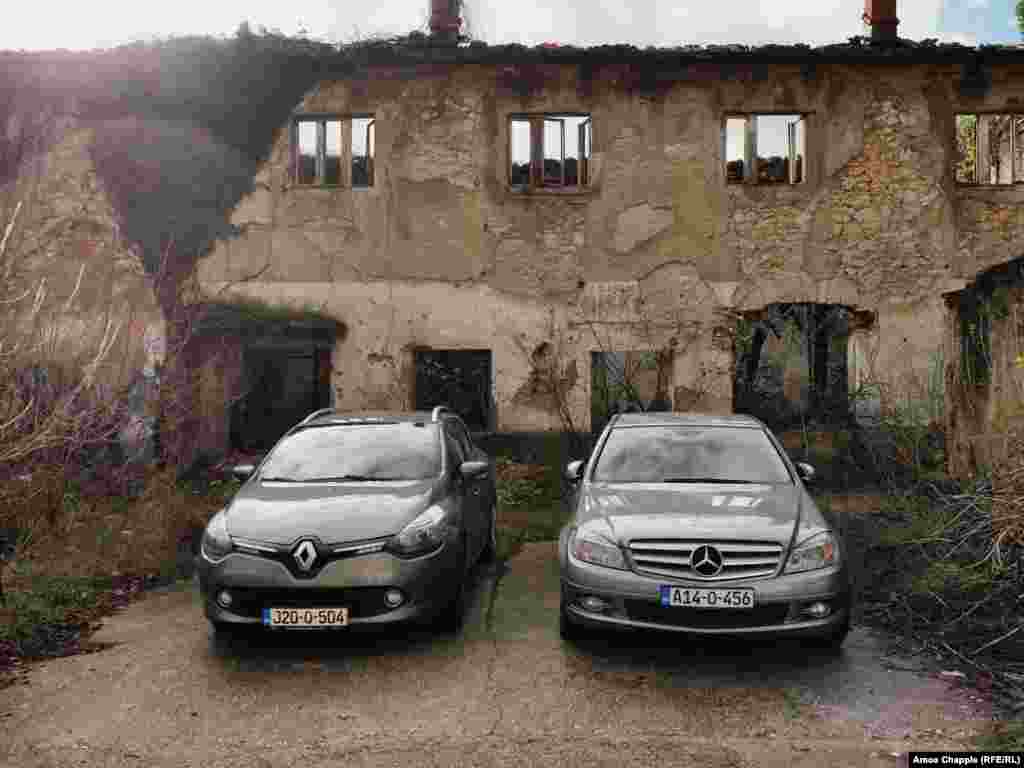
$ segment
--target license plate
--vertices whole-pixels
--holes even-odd
[[[333,627],[343,627],[348,625],[348,608],[263,608],[263,624],[272,627],[298,628]]]
[[[680,587],[664,585],[660,587],[660,600],[662,606],[671,607],[686,607],[720,609],[751,609],[755,607],[755,591],[751,589],[713,589]]]

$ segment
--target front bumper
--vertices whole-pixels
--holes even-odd
[[[563,535],[561,551],[561,601],[567,619],[578,625],[614,629],[649,629],[708,635],[775,635],[809,639],[829,636],[850,621],[851,593],[849,577],[844,567],[766,578],[711,583],[652,577],[579,562],[568,555]],[[713,609],[666,607],[661,606],[659,587],[666,584],[685,587],[708,588],[750,588],[755,590],[756,607],[752,609]],[[832,612],[824,618],[816,619],[802,613],[809,605],[818,602],[828,603]],[[586,610],[579,602],[586,595],[601,598],[608,605],[602,612]]]
[[[257,555],[235,552],[214,565],[201,554],[197,558],[197,569],[206,617],[213,623],[241,626],[262,626],[264,607],[345,607],[349,609],[349,627],[426,621],[434,617],[449,604],[462,577],[461,554],[457,541],[449,541],[437,552],[414,559],[402,559],[385,552],[359,555],[330,562],[313,578],[297,578],[280,562]],[[384,592],[398,588],[406,598],[398,608],[389,608],[384,601]],[[228,609],[215,600],[222,589],[230,592],[234,600]]]

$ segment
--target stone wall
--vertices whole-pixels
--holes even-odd
[[[590,352],[602,349],[640,350],[675,345],[672,390],[676,407],[730,409],[732,351],[728,338],[735,315],[781,301],[837,303],[877,314],[877,325],[861,338],[858,376],[882,380],[890,391],[914,398],[945,341],[946,293],[960,289],[981,269],[1015,257],[1024,219],[1017,189],[962,189],[952,183],[953,115],[958,110],[1006,109],[1018,95],[1021,74],[1007,66],[993,75],[993,91],[979,103],[958,95],[958,69],[911,65],[846,67],[833,63],[809,71],[778,65],[763,78],[680,81],[653,97],[628,91],[610,76],[579,83],[576,67],[548,67],[531,96],[512,92],[498,67],[475,65],[412,79],[371,73],[367,80],[323,82],[297,105],[297,113],[373,113],[376,117],[376,185],[369,189],[298,189],[288,176],[289,131],[283,126],[271,156],[257,178],[257,189],[234,213],[243,235],[221,245],[201,265],[202,282],[211,289],[265,269],[263,276],[240,287],[249,294],[298,305],[311,303],[343,320],[352,331],[334,352],[335,401],[342,408],[408,405],[411,399],[409,367],[415,347],[492,349],[499,430],[547,429],[563,426],[549,396],[530,397],[531,352],[546,342],[561,350],[567,400],[576,426],[589,423]],[[591,113],[593,120],[592,186],[580,192],[516,193],[506,183],[509,114],[541,111]],[[723,116],[739,112],[807,113],[806,180],[797,186],[726,185],[724,169]]]

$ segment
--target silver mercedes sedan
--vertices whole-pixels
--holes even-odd
[[[752,417],[659,413],[614,416],[599,439],[589,461],[570,462],[565,473],[574,486],[573,515],[560,536],[561,605],[560,628],[563,637],[573,641],[593,629],[652,629],[701,634],[762,634],[791,636],[837,650],[850,630],[851,581],[839,528],[817,506],[805,487],[815,473],[808,464],[794,464],[765,424]]]

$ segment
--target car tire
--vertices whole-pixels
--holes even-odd
[[[434,622],[434,628],[443,633],[458,633],[462,628],[467,608],[468,594],[467,586],[469,571],[467,565],[469,558],[467,541],[463,538],[463,554],[460,560],[460,579],[455,593],[436,618]]]
[[[489,563],[494,562],[497,558],[496,519],[496,505],[492,503],[490,513],[489,528],[486,540],[480,556],[480,561],[484,563]]]
[[[559,633],[562,639],[573,644],[578,644],[582,636],[582,628],[570,619],[563,603],[560,607],[559,616]]]
[[[839,653],[851,629],[849,618],[829,634],[819,638],[812,639],[806,643],[812,648],[832,653]]]
[[[236,647],[242,635],[243,628],[229,623],[217,622],[211,622],[211,627],[213,631],[213,641],[215,648],[219,651],[228,651]]]

